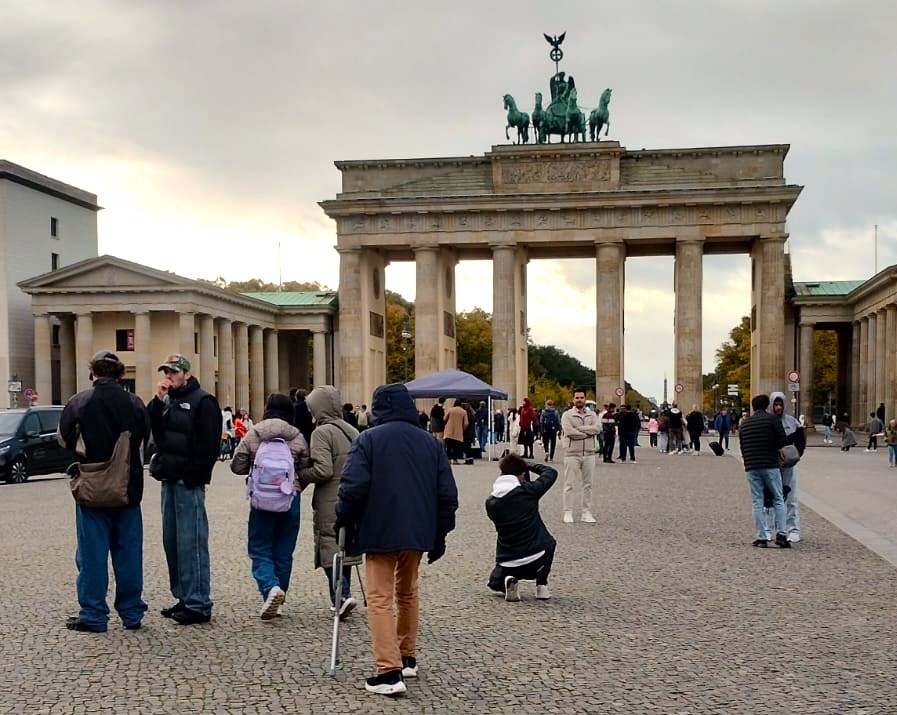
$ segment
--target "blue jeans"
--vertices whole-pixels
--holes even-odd
[[[827,442],[831,440],[831,426],[825,425],[824,428],[824,438]]]
[[[480,425],[478,424],[476,428],[477,434],[477,438],[481,451],[485,451],[488,439],[489,430],[488,425]]]
[[[148,607],[142,598],[142,541],[143,535],[140,505],[116,508],[95,508],[76,505],[76,525],[77,539],[76,564],[78,568],[77,592],[80,609],[78,619],[96,631],[106,631],[109,611],[106,599],[108,584],[108,560],[111,556],[116,585],[114,606],[125,626],[132,626],[140,623]]]
[[[889,445],[889,463],[893,464],[897,464],[897,445]]]
[[[293,554],[297,540],[300,524],[300,499],[298,493],[294,498],[290,510],[286,512],[271,512],[250,508],[248,527],[248,554],[252,564],[252,574],[256,581],[263,599],[267,598],[269,590],[276,585],[286,592],[289,588],[293,561]]]
[[[729,448],[729,433],[728,429],[723,431],[719,432],[719,442],[721,446],[728,450]]]
[[[629,433],[621,432],[619,435],[619,452],[618,459],[622,462],[626,461],[627,450],[631,461],[635,461],[635,447],[637,434],[633,433]]]
[[[204,615],[211,615],[212,604],[210,597],[210,564],[208,544],[208,522],[205,507],[205,487],[188,488],[179,482],[163,481],[161,488],[162,526],[163,546],[168,567],[171,594],[188,608]]]
[[[798,492],[798,473],[796,465],[795,467],[781,469],[782,485],[790,487],[790,491],[785,499],[786,513],[786,533],[800,534],[800,522]]]
[[[775,517],[775,527],[776,533],[785,533],[785,507],[782,495],[782,483],[781,472],[778,468],[750,470],[746,473],[751,493],[753,515],[758,539],[766,540],[766,522],[764,510],[764,500],[763,493],[765,485],[773,493],[773,506]]]
[[[343,566],[341,584],[341,599],[348,598],[351,594],[351,566]],[[328,592],[332,605],[336,605],[334,600],[333,585],[333,570],[332,566],[325,566],[323,569],[328,582]]]

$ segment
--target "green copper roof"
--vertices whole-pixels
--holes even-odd
[[[847,295],[865,282],[861,280],[852,280],[850,281],[830,281],[808,282],[795,282],[794,285],[796,296],[829,296],[834,297]]]
[[[279,292],[244,292],[243,295],[280,306],[325,306],[334,305],[337,297],[336,292],[325,291]]]

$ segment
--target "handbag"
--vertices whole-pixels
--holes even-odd
[[[130,431],[126,430],[119,435],[109,460],[101,463],[77,463],[77,471],[70,481],[70,489],[77,504],[88,507],[102,508],[126,506],[128,502],[128,487],[130,479]]]
[[[780,468],[789,468],[795,466],[800,460],[801,456],[799,451],[796,446],[789,444],[779,449],[778,454]]]

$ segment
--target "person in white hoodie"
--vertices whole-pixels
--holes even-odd
[[[786,512],[786,530],[788,542],[800,542],[800,522],[798,492],[798,471],[796,466],[781,469],[783,491],[787,491],[787,496],[785,500]],[[785,394],[781,392],[772,392],[770,396],[773,414],[779,417],[786,435],[786,444],[793,444],[802,456],[806,447],[806,438],[805,431],[799,420],[785,411]]]
[[[539,512],[539,500],[555,484],[558,474],[556,470],[544,464],[530,464],[517,454],[508,453],[499,461],[501,475],[494,481],[492,493],[485,503],[485,509],[497,532],[496,553],[496,564],[489,578],[488,587],[496,592],[505,594],[505,600],[511,602],[519,601],[518,580],[536,580],[536,598],[542,600],[550,598],[548,580],[557,543],[545,526]],[[536,480],[530,481],[529,471],[539,475]]]

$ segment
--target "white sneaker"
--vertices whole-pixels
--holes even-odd
[[[766,533],[766,537],[767,541],[771,541],[773,537],[772,531],[771,530],[767,530]]]
[[[284,603],[285,597],[285,592],[279,586],[275,586],[270,589],[267,597],[260,611],[260,618],[263,620],[270,620],[276,617],[279,607]]]
[[[596,520],[589,510],[583,510],[581,517],[581,521],[585,523],[596,523]]]
[[[550,590],[547,585],[536,585],[536,599],[543,600],[547,600],[551,598]]]
[[[795,532],[792,532],[787,535],[787,541],[792,542],[800,542],[801,539],[799,533]]]
[[[339,611],[339,616],[340,620],[344,620],[357,605],[357,601],[351,595],[341,600]]]
[[[512,576],[505,576],[505,600],[508,602],[520,602],[520,597],[518,591],[518,580]]]
[[[565,511],[563,517],[563,522],[569,524],[574,522],[573,518],[572,511]]]

